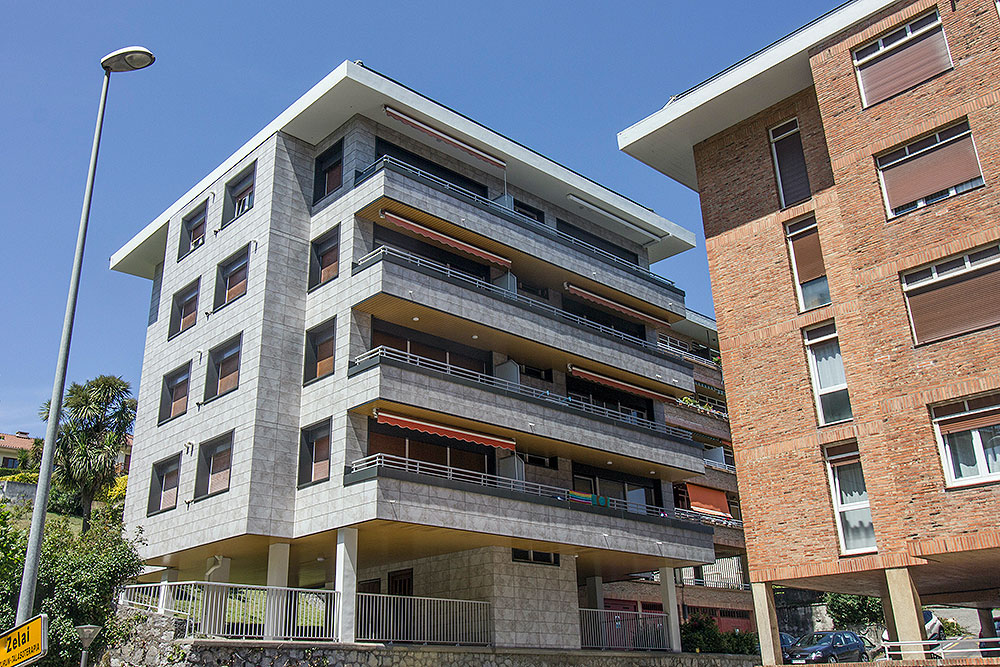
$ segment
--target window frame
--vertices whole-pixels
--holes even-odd
[[[239,388],[241,371],[242,353],[242,332],[209,350],[206,372],[205,392],[203,404],[234,392]],[[221,379],[221,365],[235,354],[237,368],[236,373],[237,377],[235,386],[223,392],[219,392],[219,383]],[[214,383],[215,393],[210,395],[208,393]]]
[[[224,216],[220,229],[224,229],[233,222],[253,209],[256,202],[256,161],[225,184]],[[239,204],[247,190],[249,202],[247,206],[240,210]]]
[[[799,279],[797,263],[793,243],[794,237],[798,236],[815,229],[818,235],[818,224],[815,215],[811,214],[807,217],[784,224],[784,228],[786,243],[788,250],[799,310],[800,314],[827,306],[832,304],[832,297],[829,293],[829,279],[826,273],[822,276],[827,282],[827,291],[830,301],[806,308],[802,287],[803,283]],[[801,223],[805,223],[811,220],[811,224],[807,224],[801,227],[797,227]],[[792,231],[791,227],[796,227],[794,231]],[[826,269],[824,257],[824,271]]]
[[[332,476],[332,418],[328,417],[315,423],[300,429],[300,441],[299,464],[297,479],[297,488],[302,488],[330,480]],[[314,478],[313,474],[316,461],[315,456],[315,443],[317,438],[310,438],[315,434],[322,431],[328,440],[327,449],[328,447],[327,460],[328,465],[326,477]],[[304,479],[303,473],[306,469],[305,455],[309,453],[308,463],[309,479]]]
[[[218,495],[229,491],[232,485],[233,453],[235,446],[234,429],[205,441],[199,445],[197,470],[196,477],[194,502]],[[212,471],[211,466],[215,456],[225,447],[229,448],[229,478],[225,488],[210,492]]]
[[[161,387],[161,399],[157,427],[184,415],[188,410],[192,393],[191,378],[192,363],[190,360],[163,376]],[[181,381],[186,381],[187,385],[184,408],[180,413],[172,414],[172,406],[174,402],[173,391]]]
[[[339,277],[340,259],[340,225],[338,224],[331,229],[319,236],[310,243],[310,252],[309,269],[307,281],[307,291],[313,290],[334,280]],[[322,255],[334,247],[337,251],[337,272],[326,280],[322,280],[322,270],[321,261]]]
[[[181,223],[180,238],[180,242],[178,250],[178,262],[182,260],[204,244],[207,238],[208,204],[207,199],[182,218]],[[191,229],[199,219],[203,227],[203,231],[201,237],[191,237]]]
[[[200,275],[196,280],[186,286],[182,289],[175,293],[171,301],[171,314],[168,329],[168,335],[167,339],[170,340],[195,326],[198,320],[197,316],[200,298]],[[183,328],[183,306],[189,302],[193,297],[194,303],[194,310],[195,320],[188,326]],[[177,328],[175,329],[175,319]]]
[[[332,144],[316,157],[314,164],[314,190],[313,205],[317,204],[330,195],[340,190],[344,185],[344,158],[343,149],[344,139],[342,138]],[[339,164],[340,168],[340,183],[334,189],[328,189],[328,172]]]
[[[806,171],[806,177],[808,182],[808,168],[805,157],[804,148],[801,141],[802,137],[801,128],[796,115],[773,126],[768,129],[768,134],[773,167],[776,179],[780,208],[783,210],[789,207],[808,201],[812,198],[812,185],[810,184],[809,191],[810,195],[805,198],[791,203],[786,202],[782,184],[776,146],[777,142],[796,133],[800,135],[800,143],[803,153],[803,166]],[[775,130],[792,122],[796,123],[794,131],[786,132],[777,137],[773,134]]]
[[[336,316],[307,330],[305,336],[304,362],[303,373],[303,387],[333,375],[336,369]],[[322,375],[318,375],[318,346],[327,340],[334,340],[334,351],[332,357],[332,367],[330,371]],[[310,365],[314,370],[313,376],[309,377]],[[314,338],[318,335],[325,336],[319,340]]]
[[[960,488],[996,482],[1000,482],[1000,472],[990,473],[986,464],[984,449],[981,436],[977,430],[970,429],[973,434],[973,446],[978,469],[986,472],[970,477],[956,478],[952,463],[951,450],[946,438],[942,435],[940,425],[942,421],[961,416],[970,416],[996,410],[998,405],[987,406],[973,409],[969,408],[969,399],[962,399],[965,410],[937,417],[931,413],[932,425],[944,475],[946,488]],[[997,417],[998,424],[1000,424],[1000,416]]]
[[[845,466],[856,462],[861,468],[862,476],[864,480],[864,470],[858,450],[832,455],[826,453],[836,445],[826,447],[824,454],[824,461],[827,471],[835,522],[837,531],[841,555],[853,555],[874,553],[878,551],[877,537],[873,546],[847,550],[845,542],[841,517],[843,513],[860,509],[868,509],[870,515],[870,502],[868,498],[867,483],[865,479],[865,486],[866,500],[854,503],[843,504],[840,500],[840,486],[839,479],[835,472],[835,468]],[[874,532],[874,521],[872,517],[873,534]]]
[[[248,243],[242,249],[231,255],[217,266],[216,289],[212,312],[213,314],[247,294],[249,286],[249,267],[250,247]],[[230,299],[227,298],[229,289],[228,281],[233,273],[242,267],[246,268],[245,286],[243,292]]]
[[[852,417],[834,421],[826,421],[822,405],[821,397],[824,395],[846,390],[848,394],[848,402],[850,406],[850,392],[846,377],[846,368],[844,368],[845,382],[831,387],[820,389],[818,369],[812,347],[816,345],[836,339],[838,343],[838,349],[840,349],[839,340],[839,332],[836,328],[835,321],[831,320],[803,329],[802,333],[809,365],[810,379],[812,387],[815,407],[820,427],[847,423],[853,420],[853,406],[851,406]],[[811,340],[808,336],[808,332],[832,325],[835,332]],[[843,353],[841,348],[840,352],[842,368],[843,368]]]
[[[176,509],[179,500],[182,453],[178,452],[153,463],[149,497],[147,503],[147,517]],[[163,483],[167,473],[171,472],[171,469],[176,470],[177,476],[176,492],[173,505],[169,507],[163,507]],[[157,498],[157,507],[153,510],[153,490],[158,487],[159,491]]]

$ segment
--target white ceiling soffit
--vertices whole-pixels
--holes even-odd
[[[812,81],[808,58],[810,48],[893,3],[896,0],[853,0],[842,5],[677,97],[661,109],[618,134],[618,145],[621,150],[696,191],[698,187],[693,151],[693,146],[811,85]]]
[[[356,114],[362,114],[426,144],[428,137],[417,130],[387,117],[383,108],[387,104],[438,130],[506,162],[508,182],[578,214],[639,243],[647,245],[652,262],[694,247],[695,235],[690,231],[658,215],[650,210],[410,89],[360,65],[345,61],[264,128],[113,255],[110,262],[112,269],[152,279],[155,267],[164,257],[166,223],[275,132],[282,131],[314,145]],[[629,224],[623,225],[604,215],[572,204],[566,197],[570,194],[591,202]],[[469,162],[470,156],[442,142],[436,142],[435,148]],[[502,177],[502,170],[480,164],[476,164]]]

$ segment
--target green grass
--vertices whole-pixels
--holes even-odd
[[[75,535],[79,535],[82,529],[82,517],[62,515],[51,512],[46,512],[46,524],[58,520],[65,520],[68,522],[70,529]],[[16,527],[26,530],[30,530],[31,518],[31,513],[25,510],[23,513],[18,515],[15,519],[15,523]]]

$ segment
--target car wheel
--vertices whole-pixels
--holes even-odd
[[[862,662],[868,662],[871,660],[870,659],[867,653],[863,652],[861,652],[859,657],[859,661]]]
[[[828,663],[834,663],[838,662],[837,657],[833,655],[831,655],[827,660]]]

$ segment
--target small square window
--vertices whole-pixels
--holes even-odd
[[[329,478],[330,474],[330,421],[326,420],[320,424],[303,430],[301,435],[300,446],[299,479],[299,485],[325,480]]]
[[[314,203],[318,202],[326,196],[339,189],[343,183],[343,140],[339,140],[319,156],[316,161],[314,192]]]
[[[311,243],[311,249],[308,288],[310,289],[336,278],[339,272],[339,225]]]
[[[334,370],[335,342],[335,319],[307,331],[306,338],[304,372],[304,383],[332,374]]]
[[[240,216],[252,209],[255,198],[255,165],[226,185],[226,197],[224,203],[223,228]]]
[[[527,377],[533,378],[547,382],[553,382],[553,373],[551,368],[545,369],[527,365],[522,365],[521,370],[522,374]]]
[[[179,481],[180,453],[153,465],[152,476],[147,510],[147,514],[151,514],[172,509],[176,507],[178,496]]]
[[[198,303],[200,287],[200,278],[173,296],[171,316],[168,332],[168,337],[172,337],[196,324]]]
[[[184,414],[187,409],[190,384],[190,361],[183,366],[166,375],[163,380],[159,418],[160,423]]]
[[[208,370],[205,391],[205,401],[237,389],[239,384],[239,373],[242,334],[209,351]]]
[[[218,309],[246,293],[247,289],[248,271],[249,246],[247,246],[218,266],[214,308]]]
[[[230,485],[230,475],[232,459],[233,431],[204,443],[200,447],[195,489],[195,499],[199,498],[228,490]]]
[[[179,260],[204,243],[205,238],[207,214],[207,202],[205,202],[189,215],[183,218],[181,228],[178,258]]]

